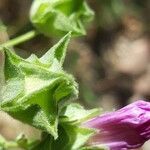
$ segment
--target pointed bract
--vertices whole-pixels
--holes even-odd
[[[62,66],[66,55],[66,51],[71,37],[71,32],[70,32],[66,35],[56,44],[44,55],[40,58],[41,62],[48,64],[46,63],[53,63],[51,62],[55,59],[57,59],[58,63],[59,62]]]

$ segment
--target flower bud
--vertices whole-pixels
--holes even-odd
[[[149,102],[141,101],[142,100],[135,102],[117,111],[105,114],[101,116],[96,117],[93,119],[88,121],[83,125],[90,128],[94,128],[97,130],[97,134],[92,137],[89,142],[89,144],[94,145],[104,145],[108,146],[111,150],[125,150],[137,148],[141,147],[146,141],[150,139],[150,104]]]
[[[48,36],[61,36],[65,34],[70,31],[72,31],[73,35],[79,36],[80,35],[85,35],[86,32],[84,28],[87,24],[93,17],[94,13],[93,12],[89,7],[85,1],[86,0],[34,0],[32,6],[31,5],[30,17],[31,21],[33,24],[39,31],[40,32]]]

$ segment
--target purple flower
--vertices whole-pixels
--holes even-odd
[[[150,103],[140,100],[129,105],[115,112],[108,113],[101,116],[99,116],[91,120],[87,121],[84,125],[84,126],[92,128],[99,129],[96,131],[98,131],[96,135],[92,137],[90,141],[89,140],[89,144],[94,145],[99,145],[103,144],[107,146],[112,150],[125,150],[137,148],[141,147],[146,141],[150,139]]]

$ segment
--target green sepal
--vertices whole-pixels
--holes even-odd
[[[42,134],[45,136],[42,136],[41,141],[38,145],[35,146],[33,150],[53,150],[62,148],[60,149],[63,150],[79,150],[83,148],[90,148],[85,146],[90,138],[94,135],[95,135],[97,131],[93,129],[89,128],[87,128],[82,124],[88,120],[96,116],[100,113],[100,110],[96,109],[89,110],[85,110],[82,106],[76,103],[72,103],[63,108],[60,114],[59,124],[58,131],[58,137],[56,140],[50,135],[49,135],[46,133]]]
[[[95,108],[95,109],[88,110],[84,109],[84,107],[77,103],[72,103],[68,105],[69,106],[64,107],[61,113],[61,121],[64,122],[70,122],[70,123],[72,122],[74,124],[81,124],[86,121],[100,114],[100,109]]]
[[[53,137],[47,134],[46,133],[44,137],[43,135],[41,142],[32,149],[33,150],[56,150],[61,148],[61,150],[78,150],[87,142],[89,138],[95,134],[95,131],[91,129],[85,128],[79,126],[66,123],[65,124],[61,124],[58,129],[59,132],[58,133],[59,136],[58,137],[55,141],[53,138]]]
[[[108,147],[104,146],[86,146],[88,147],[83,147],[78,150],[110,150]]]

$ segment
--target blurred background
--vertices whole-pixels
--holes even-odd
[[[120,1],[114,0],[88,0],[89,4],[95,13],[95,18],[89,26],[87,30],[87,36],[72,39],[70,43],[64,67],[67,71],[75,76],[80,88],[80,95],[78,101],[87,108],[101,107],[106,111],[111,111],[122,107],[130,103],[139,99],[150,100],[150,0],[124,0]],[[3,43],[11,38],[15,37],[33,29],[33,27],[29,20],[29,12],[32,0],[0,0],[0,43]],[[15,47],[15,51],[21,56],[25,58],[32,53],[34,53],[40,56],[46,52],[58,39],[44,37],[42,34],[33,39]],[[29,136],[39,137],[38,131],[20,123],[7,116],[7,114],[1,112],[0,117],[0,133],[9,139],[13,139],[19,132],[24,132]],[[0,65],[3,66],[3,55],[0,53]],[[148,143],[141,149],[145,150],[149,150],[150,148]],[[2,86],[2,67],[0,67],[1,83]]]

